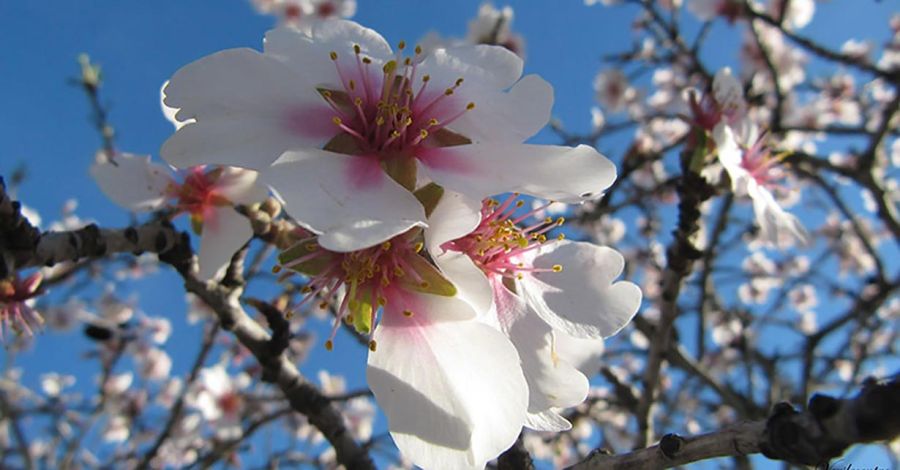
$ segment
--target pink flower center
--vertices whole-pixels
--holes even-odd
[[[17,333],[26,332],[29,336],[33,335],[32,328],[41,326],[45,321],[39,313],[26,304],[27,300],[36,297],[42,293],[39,288],[43,276],[37,272],[24,279],[20,279],[16,276],[5,280],[0,281],[0,340],[2,340],[4,329],[10,328]]]
[[[401,57],[405,44],[401,41],[396,57],[380,67],[362,53],[359,45],[354,45],[354,61],[340,60],[337,52],[330,53],[341,81],[340,89],[321,89],[322,96],[335,113],[331,121],[345,133],[352,136],[356,149],[349,153],[361,155],[376,156],[382,160],[400,155],[417,158],[415,150],[420,147],[440,147],[454,144],[447,141],[447,133],[437,134],[476,105],[471,102],[463,104],[453,95],[465,80],[458,78],[449,87],[434,83],[429,74],[421,75],[418,66],[424,59],[422,48],[417,46],[413,57]]]
[[[172,183],[167,189],[167,195],[175,200],[171,205],[177,213],[189,213],[193,217],[202,219],[208,210],[216,206],[228,205],[230,202],[219,191],[217,187],[218,179],[222,172],[220,168],[207,171],[201,166],[191,168],[186,173],[182,184]]]
[[[242,397],[237,393],[233,391],[228,391],[217,398],[217,405],[224,415],[231,416],[237,415],[241,410],[243,402]]]
[[[482,207],[482,220],[479,226],[467,236],[444,243],[441,247],[446,250],[465,253],[486,275],[521,279],[524,273],[534,272],[561,271],[562,265],[555,265],[549,269],[530,266],[528,254],[537,249],[548,240],[546,233],[564,223],[564,217],[555,218],[547,217],[531,225],[523,227],[517,225],[550,205],[542,206],[519,216],[515,216],[516,210],[524,205],[524,201],[515,201],[517,195],[512,195],[502,203],[492,199],[485,200]],[[561,234],[556,238],[560,240],[565,237]]]
[[[301,290],[302,300],[290,309],[297,310],[317,298],[321,309],[334,305],[335,320],[330,338],[326,343],[326,348],[331,350],[336,332],[342,320],[354,326],[360,333],[371,334],[377,326],[377,312],[388,306],[410,318],[413,314],[414,303],[407,294],[416,291],[423,292],[433,288],[431,280],[435,280],[435,269],[420,254],[424,244],[419,239],[421,230],[413,230],[371,248],[345,253],[330,251],[321,247],[313,237],[303,239],[283,253],[281,259],[291,259],[276,267],[275,272],[279,272],[282,268],[294,270],[308,276],[309,281]],[[374,351],[375,345],[373,340],[369,345]]]
[[[767,187],[774,186],[776,182],[782,179],[784,175],[782,170],[776,165],[788,155],[786,154],[772,155],[770,150],[765,144],[765,134],[763,134],[753,145],[744,151],[742,157],[740,165],[744,169],[749,173],[760,186]]]

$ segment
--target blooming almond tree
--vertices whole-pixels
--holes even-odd
[[[249,0],[205,9],[191,2],[151,6],[78,4],[78,14],[52,2],[4,4],[4,31],[21,40],[0,77],[8,107],[0,156],[0,468],[190,468],[659,469],[701,462],[724,468],[815,467],[891,468],[897,466],[900,287],[900,97],[900,17],[884,2],[818,2],[811,0],[592,0],[535,5],[334,0]],[[91,108],[90,121],[47,126],[66,117],[70,88],[54,86],[70,73],[72,48],[89,47],[108,64],[104,69],[82,53],[77,83]],[[33,25],[67,24],[48,32]]]

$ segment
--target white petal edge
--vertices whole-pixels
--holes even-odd
[[[589,384],[587,379],[582,373],[560,358],[555,352],[552,328],[529,307],[524,299],[507,289],[499,279],[495,278],[492,283],[497,318],[502,330],[509,338],[518,352],[529,389],[529,413],[538,414],[553,408],[564,408],[574,406],[584,401],[589,391]]]
[[[572,336],[582,338],[598,338],[611,336],[624,327],[640,308],[642,293],[636,284],[626,281],[612,282],[623,272],[624,260],[621,254],[610,248],[583,242],[559,241],[548,245],[546,250],[536,256],[533,263],[534,267],[548,270],[526,275],[519,283],[529,304],[541,318],[554,328]],[[562,266],[562,272],[553,272],[552,267],[558,264]]]
[[[231,206],[221,206],[213,209],[204,218],[198,258],[198,277],[203,280],[210,280],[222,276],[233,255],[252,237],[253,232],[248,220]]]
[[[498,142],[521,143],[539,132],[549,121],[554,100],[553,87],[537,75],[528,75],[518,82],[507,92],[496,92],[478,93],[477,89],[467,94],[462,87],[458,93],[475,104],[475,108],[466,112],[448,127],[475,142]]]
[[[560,202],[574,203],[599,197],[615,181],[616,171],[614,164],[593,148],[585,145],[574,147],[497,143],[484,143],[432,149],[423,154],[423,166],[433,181],[453,191],[461,193],[467,197],[479,200],[489,196],[507,192],[518,192]]]
[[[285,203],[285,210],[300,223],[320,235],[318,242],[322,247],[332,251],[347,252],[371,247],[416,226],[427,226],[424,209],[412,194],[385,174],[375,162],[364,161],[367,157],[355,157],[321,150],[309,149],[301,151],[287,152],[273,165],[261,173],[263,181],[271,187]]]
[[[491,327],[476,321],[445,321],[431,316],[430,309],[424,309],[408,319],[398,312],[386,315],[373,334],[378,346],[369,356],[367,379],[379,405],[387,416],[391,433],[402,454],[418,466],[431,469],[480,469],[515,442],[525,420],[528,397],[527,385],[519,367],[519,360],[514,347],[502,333]],[[445,304],[438,308],[471,309],[459,299],[436,297],[427,302]]]
[[[168,186],[172,181],[169,170],[165,167],[151,162],[149,156],[141,156],[122,153],[114,155],[112,160],[102,154],[98,154],[98,160],[90,168],[89,172],[103,193],[116,204],[129,210],[138,212],[151,211],[158,209],[163,206],[166,200],[165,192]]]
[[[445,242],[457,239],[469,234],[481,223],[481,212],[482,204],[481,200],[469,198],[453,191],[445,190],[440,200],[429,217],[429,229],[425,232],[426,244],[432,253],[438,253],[442,251],[439,247]]]
[[[203,164],[219,164],[258,169],[272,163],[288,148],[308,146],[319,147],[335,135],[331,112],[313,85],[298,71],[277,60],[250,49],[229,49],[207,56],[183,67],[175,73],[163,90],[163,107],[178,109],[173,120],[184,124],[162,147],[161,156],[171,164],[181,168]]]

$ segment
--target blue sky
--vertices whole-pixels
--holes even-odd
[[[160,145],[173,130],[159,111],[159,88],[182,65],[212,52],[233,47],[261,48],[263,34],[273,23],[272,18],[255,14],[247,0],[83,1],[0,1],[0,79],[5,111],[0,116],[0,173],[5,175],[24,162],[30,176],[16,195],[41,213],[46,221],[55,219],[60,207],[69,197],[79,200],[78,214],[110,226],[126,226],[132,218],[103,197],[86,172],[100,141],[89,120],[89,109],[83,93],[67,81],[78,74],[77,56],[85,51],[102,67],[104,75],[103,99],[111,108],[110,118],[117,130],[117,148],[123,151],[157,156]],[[578,0],[510,1],[516,12],[514,28],[527,39],[526,73],[539,73],[557,89],[554,113],[572,131],[587,131],[593,102],[592,78],[601,67],[602,55],[627,48],[637,36],[631,31],[634,9],[586,7]],[[468,22],[477,10],[479,1],[360,0],[356,20],[381,32],[394,45],[401,39],[411,43],[433,29],[446,36],[464,36]],[[832,34],[837,25],[864,30],[874,24],[878,43],[886,37],[891,2],[866,1],[867,9],[850,25],[844,18],[853,1],[819,3],[816,22],[803,33],[819,38],[836,48],[845,36]],[[94,365],[71,360],[86,345],[79,335],[57,337],[39,336],[36,347],[19,358],[27,368],[27,383],[35,384],[39,371],[51,367],[68,371],[89,385]],[[132,290],[140,294],[141,308],[152,315],[183,316],[183,298],[177,276],[164,272],[149,282],[125,286],[119,294],[126,298]],[[364,352],[347,339],[338,342],[338,350],[322,361],[323,350],[317,348],[305,370],[309,374],[326,365],[348,374],[350,385],[363,385]],[[712,67],[737,63],[735,38],[728,25],[719,21],[712,34],[721,47],[707,52]],[[182,370],[195,347],[200,330],[179,326],[169,344],[176,371]],[[622,150],[623,140],[602,141],[600,150]],[[547,131],[538,136],[537,142],[557,143]]]

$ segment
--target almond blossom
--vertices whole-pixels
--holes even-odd
[[[356,0],[252,0],[253,4],[260,13],[276,15],[280,23],[296,26],[306,27],[313,21],[352,17],[356,11]]]
[[[211,279],[221,275],[234,253],[253,236],[252,229],[247,219],[233,209],[235,204],[253,204],[265,199],[268,190],[257,183],[257,173],[237,168],[197,166],[182,172],[183,180],[176,179],[166,167],[151,162],[149,156],[138,156],[124,153],[115,155],[112,160],[102,153],[89,171],[103,193],[119,206],[138,212],[144,212],[168,209],[176,214],[189,213],[194,231],[201,235],[199,255],[199,276],[203,279]]]
[[[41,294],[40,286],[44,276],[39,272],[35,272],[23,279],[19,278],[18,274],[0,281],[0,340],[4,340],[4,329],[11,329],[17,334],[25,333],[29,336],[33,336],[33,330],[43,325],[44,321],[41,315],[34,308],[34,298]]]
[[[320,235],[317,241],[325,248],[345,252],[368,248],[426,222],[423,208],[410,192],[430,181],[477,200],[500,192],[517,191],[567,202],[604,190],[614,179],[614,165],[589,146],[570,147],[521,144],[547,124],[553,99],[551,86],[534,74],[522,78],[523,60],[502,47],[482,45],[441,48],[429,51],[400,42],[396,53],[377,32],[349,21],[337,20],[314,24],[308,33],[284,27],[268,32],[263,54],[246,48],[221,51],[181,68],[164,88],[164,106],[177,110],[174,117],[183,125],[162,147],[163,158],[177,167],[214,163],[262,170],[264,180],[284,199],[286,211],[305,227]],[[566,180],[568,192],[550,191]]]
[[[570,429],[570,424],[555,410],[580,404],[588,394],[588,381],[584,374],[558,354],[555,345],[558,339],[568,342],[567,337],[596,339],[613,335],[626,325],[637,311],[641,301],[641,290],[629,281],[612,282],[623,271],[624,258],[612,249],[587,243],[548,238],[547,233],[562,223],[562,219],[547,218],[532,225],[522,225],[536,210],[520,215],[515,214],[524,201],[514,202],[515,194],[502,203],[493,200],[484,201],[479,216],[466,216],[472,212],[468,202],[457,194],[446,193],[432,215],[427,233],[428,248],[438,266],[459,287],[460,295],[480,313],[479,319],[503,332],[516,347],[529,388],[528,427],[539,430],[556,431]]]
[[[770,190],[784,175],[777,165],[780,159],[772,154],[765,141],[765,136],[760,136],[748,146],[739,144],[732,128],[721,122],[712,133],[716,144],[718,159],[730,178],[733,191],[740,196],[747,196],[751,199],[756,219],[761,231],[760,237],[772,245],[781,247],[786,244],[785,239],[805,244],[809,243],[809,234],[796,217],[784,210],[778,203]]]
[[[350,252],[334,252],[323,247],[316,239],[301,231],[298,242],[280,256],[281,269],[291,269],[309,277],[303,298],[294,309],[315,301],[327,305],[332,298],[335,315],[334,329],[325,347],[330,350],[334,347],[333,339],[340,324],[345,321],[359,332],[370,336],[367,381],[380,407],[387,416],[392,437],[405,458],[424,468],[482,468],[515,441],[526,418],[528,390],[515,348],[501,332],[476,320],[476,311],[467,303],[455,296],[456,290],[424,256],[421,229],[414,229],[371,248]]]

